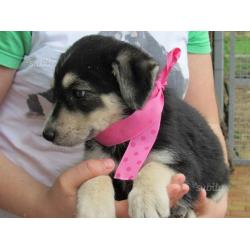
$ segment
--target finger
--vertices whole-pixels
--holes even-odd
[[[184,195],[187,194],[190,188],[189,187],[187,184],[177,185],[179,184],[170,184],[168,187],[168,193],[170,201],[170,205],[171,207],[175,206],[178,201],[183,198]]]
[[[200,191],[197,202],[195,204],[195,209],[201,209],[204,205],[205,207],[207,197],[206,196],[206,190],[202,188]]]
[[[169,197],[170,203],[170,207],[171,207],[175,206],[179,199],[179,194],[181,190],[181,186],[178,184],[170,184],[167,189]]]
[[[171,197],[175,197],[177,193],[178,194],[180,192],[181,186],[178,184],[169,184],[167,187],[167,191],[169,196]]]
[[[115,165],[114,161],[111,159],[100,159],[96,160],[90,160],[84,161],[79,164],[76,166],[71,168],[65,172],[60,176],[59,180],[62,184],[65,187],[69,190],[75,190],[84,182],[92,178],[100,175],[104,175],[108,174],[114,169]]]
[[[198,201],[200,202],[204,202],[206,199],[206,190],[202,188],[200,191],[199,197]]]
[[[177,202],[183,198],[183,196],[187,194],[189,190],[189,186],[187,184],[183,184],[179,192],[176,197],[177,199],[177,201],[175,202]]]
[[[177,174],[173,176],[172,175],[171,182],[171,183],[182,184],[184,183],[186,178],[185,179],[185,175],[181,174]]]
[[[173,197],[178,196],[177,199],[182,198],[187,192],[188,194],[189,189],[190,189],[188,185],[184,183],[184,184],[181,185],[179,184],[172,183],[167,186],[167,191],[169,195]]]
[[[190,189],[189,185],[184,183],[182,186],[182,195],[184,195],[188,193]]]

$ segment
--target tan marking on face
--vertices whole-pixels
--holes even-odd
[[[74,83],[77,78],[77,76],[73,73],[70,72],[70,73],[65,74],[64,78],[63,76],[62,84],[64,88],[68,88],[72,83]]]
[[[93,130],[94,132],[94,136],[106,128],[111,124],[121,119],[123,107],[121,102],[119,98],[114,94],[102,94],[101,98],[104,104],[104,107],[98,108],[90,113],[89,114],[85,114],[79,111],[69,111],[63,107],[59,114],[57,119],[51,124],[50,120],[48,123],[55,128],[57,134],[54,142],[59,145],[72,146],[84,142],[88,137]]]

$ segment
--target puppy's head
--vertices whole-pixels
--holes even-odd
[[[113,38],[95,35],[82,38],[70,47],[60,58],[55,69],[53,90],[55,102],[54,107],[46,123],[43,134],[46,139],[58,145],[70,146],[78,144],[93,137],[110,125],[143,106],[152,89],[158,70],[158,65],[150,56],[138,49],[126,43],[117,40]]]

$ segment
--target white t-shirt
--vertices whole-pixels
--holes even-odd
[[[96,34],[109,35],[128,42],[140,47],[153,56],[162,66],[164,65],[166,52],[176,47],[180,48],[182,52],[180,59],[171,74],[168,83],[170,88],[174,88],[179,96],[183,97],[187,89],[188,76],[187,55],[187,48],[188,32],[32,32],[32,44],[30,53],[26,56],[17,72],[12,86],[6,98],[0,107],[0,151],[5,154],[8,158],[18,166],[24,169],[37,180],[51,187],[57,176],[61,174],[64,170],[77,164],[84,158],[84,146],[80,145],[73,147],[65,147],[53,145],[42,137],[42,133],[46,115],[49,111],[51,107],[49,100],[49,95],[50,83],[52,79],[55,66],[60,54],[62,53],[77,40],[85,35]],[[0,216],[7,216],[4,212],[0,210]]]

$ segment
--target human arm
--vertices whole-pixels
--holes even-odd
[[[110,173],[114,167],[114,163],[113,161],[106,163],[102,160],[95,160],[85,161],[71,168],[58,177],[52,187],[48,187],[37,181],[22,169],[16,166],[2,154],[0,154],[0,179],[2,180],[0,183],[0,208],[4,209],[21,217],[75,217],[75,211],[77,191],[79,187],[83,182],[96,176]],[[180,174],[173,177],[171,183],[167,188],[170,198],[170,204],[173,205],[189,190],[188,186],[184,183],[185,177]],[[116,212],[118,217],[128,217],[128,205],[127,200],[116,202]]]
[[[84,161],[74,167],[71,168],[58,177],[52,187],[49,187],[37,181],[22,169],[16,166],[2,154],[0,154],[0,208],[4,209],[21,217],[75,217],[77,191],[81,184],[90,179],[96,176],[109,174],[114,168],[114,162],[111,160],[92,160]],[[188,191],[188,186],[184,182],[185,180],[183,175],[176,175],[167,189],[170,196],[172,205]],[[128,217],[128,207],[127,200],[116,202],[117,217]]]
[[[57,178],[53,186],[49,187],[41,183],[36,180],[26,172],[14,164],[2,154],[0,154],[0,208],[4,209],[21,217],[75,217],[77,191],[80,185],[89,179],[99,175],[109,174],[114,169],[114,163],[111,159],[93,160],[84,161],[66,171]]]
[[[216,100],[214,84],[213,75],[211,56],[210,54],[188,54],[188,61],[190,76],[190,80],[188,89],[185,97],[185,101],[198,110],[204,117],[207,121],[213,131],[217,136],[221,144],[224,154],[225,161],[227,164],[228,160],[226,145],[224,137],[220,126],[220,122]]]
[[[7,93],[11,86],[14,76],[16,72],[16,70],[15,69],[11,69],[6,67],[0,66],[0,106],[4,99],[4,98],[7,94]]]
[[[188,54],[188,61],[190,76],[190,80],[188,89],[185,97],[185,101],[198,110],[204,117],[207,121],[213,131],[217,136],[221,144],[224,154],[225,162],[228,163],[228,159],[226,145],[224,137],[221,130],[215,93],[212,65],[211,56],[210,54]],[[203,199],[199,200],[201,204],[197,206],[197,209],[200,210],[199,215],[201,217],[224,217],[226,213],[227,209],[227,194],[217,203],[210,201],[208,203],[208,199]],[[204,194],[200,194],[203,195],[204,198]]]

